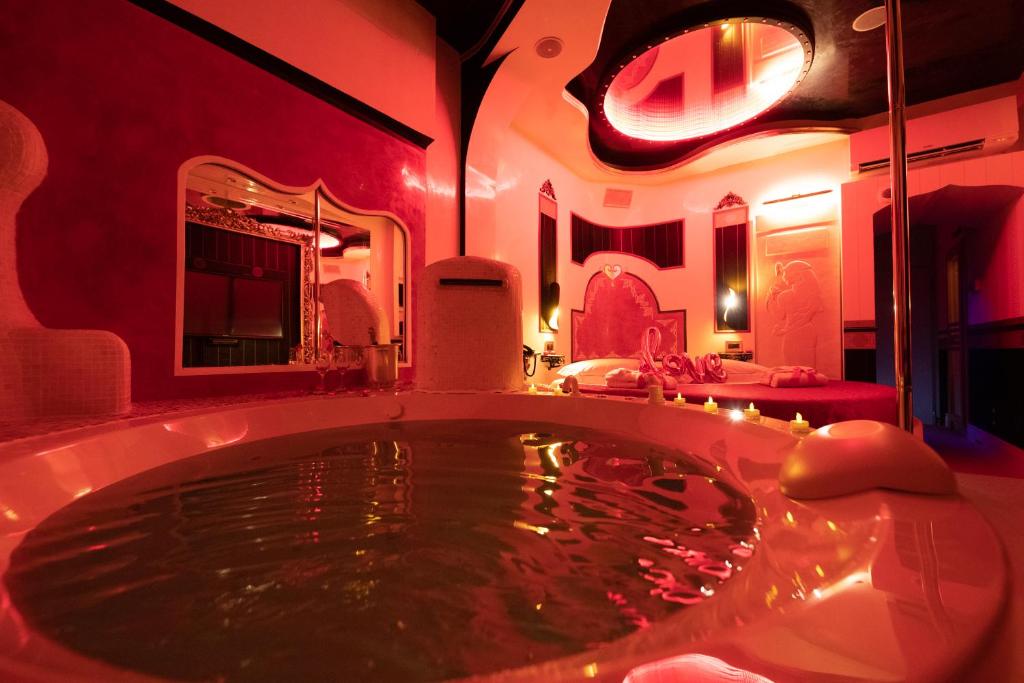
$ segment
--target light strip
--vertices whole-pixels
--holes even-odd
[[[787,197],[770,200],[762,202],[762,205],[768,205],[812,197],[827,194],[833,192],[832,188],[803,194],[797,194]]]

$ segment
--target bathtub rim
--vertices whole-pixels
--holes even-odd
[[[331,397],[293,397],[134,418],[0,443],[0,481],[7,481],[20,465],[41,459],[52,463],[64,455],[94,459],[104,457],[88,450],[90,446],[115,444],[125,449],[138,442],[133,438],[161,431],[176,443],[176,455],[167,456],[162,463],[235,444],[306,431],[305,425],[330,413],[329,408],[347,408],[345,419],[319,429],[397,420],[414,421],[423,408],[437,412],[442,404],[459,407],[481,419],[525,420],[518,414],[509,418],[486,413],[493,405],[505,402],[549,413],[548,422],[590,427],[616,435],[607,425],[577,424],[611,412],[630,416],[628,424],[642,425],[642,434],[625,431],[618,434],[678,449],[678,434],[672,439],[651,437],[664,431],[665,424],[703,427],[697,436],[706,438],[708,430],[744,455],[752,442],[770,442],[776,449],[757,454],[761,463],[778,464],[785,446],[795,442],[784,422],[765,418],[759,426],[705,414],[700,406],[649,406],[645,400],[625,397],[575,397],[529,396],[524,392],[411,392],[378,392],[370,396],[354,394]],[[856,507],[907,503],[927,516],[941,516],[945,507],[964,516],[958,521],[991,538],[985,544],[991,572],[979,623],[972,629],[965,647],[949,652],[932,653],[904,662],[908,679],[929,680],[964,667],[998,616],[1001,596],[1007,581],[1002,549],[986,520],[961,499],[874,491],[844,498]],[[523,668],[485,675],[480,679],[512,681],[579,676],[580,668],[595,659],[598,679],[621,680],[623,671],[641,662],[633,661],[646,638],[636,638],[639,632],[592,651]],[[0,670],[27,680],[67,680],[79,665],[83,670],[81,681],[100,675],[109,680],[163,681],[86,658],[33,631],[29,636],[40,644],[51,666],[56,658],[72,668],[41,668],[0,651]],[[718,654],[735,666],[753,666],[758,671],[758,664],[728,639],[721,642],[678,643],[675,650]],[[240,421],[251,427],[263,422],[262,427],[229,443],[212,443],[209,437]],[[743,628],[746,637],[766,628],[759,638],[771,640],[771,631],[788,628],[772,613]],[[733,470],[732,475],[754,499],[774,492],[765,477],[752,481]],[[721,603],[739,577],[732,578],[716,598],[682,612],[682,616],[705,613]],[[10,551],[18,544],[11,541],[9,519],[0,517],[0,526],[7,526],[7,540],[0,549],[0,572],[6,572]],[[0,633],[8,632],[17,613],[9,604],[5,583],[0,591],[4,599]],[[761,518],[759,509],[759,526],[788,532],[778,513]],[[277,417],[304,417],[276,427],[285,429],[272,434],[265,419],[277,412]],[[596,654],[629,652],[629,656],[614,653],[621,665],[602,666]],[[872,568],[885,544],[880,544],[861,558]],[[763,537],[751,561],[774,548]],[[679,625],[677,621],[699,622],[695,616],[682,620],[672,619],[657,625]],[[839,594],[844,599],[859,589],[852,585]],[[829,610],[820,602],[815,613],[824,616]],[[42,519],[63,505],[57,505],[37,518]],[[135,473],[159,465],[145,463]],[[124,478],[128,474],[111,478],[104,486]],[[6,651],[9,638],[1,639],[0,644]],[[460,414],[450,419],[475,419]],[[819,618],[823,624],[836,620]],[[804,607],[803,615],[815,611]],[[876,680],[896,672],[890,670]]]

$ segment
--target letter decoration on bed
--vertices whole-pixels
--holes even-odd
[[[656,327],[650,327],[645,330],[641,342],[641,363],[639,369],[641,381],[640,386],[646,386],[658,380],[667,389],[674,389],[679,382],[706,383],[723,383],[727,379],[721,358],[715,352],[692,358],[685,352],[681,354],[668,353],[663,356],[659,367],[655,358],[661,344],[661,331]]]

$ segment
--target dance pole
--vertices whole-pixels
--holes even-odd
[[[894,320],[894,346],[895,378],[898,402],[898,423],[901,429],[913,433],[911,331],[910,250],[910,229],[907,190],[906,125],[904,71],[900,0],[886,0],[886,45],[890,132],[890,155],[892,254]]]

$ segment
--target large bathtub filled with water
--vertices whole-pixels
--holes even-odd
[[[778,489],[779,464],[797,440],[776,420],[754,425],[688,408],[610,398],[408,392],[275,401],[129,421],[13,442],[0,448],[0,506],[3,615],[0,624],[0,675],[6,680],[434,681],[476,677],[491,680],[685,681],[705,673],[745,671],[773,680],[941,680],[955,678],[973,659],[998,615],[1006,581],[1001,550],[985,520],[961,498],[874,491],[815,501],[793,501]]]

